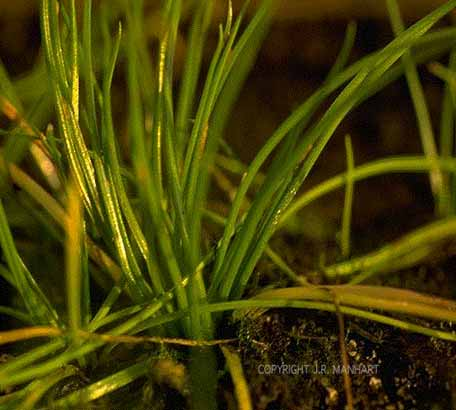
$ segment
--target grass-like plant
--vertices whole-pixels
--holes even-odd
[[[341,53],[325,82],[282,123],[247,166],[224,152],[224,134],[232,107],[252,65],[273,15],[274,1],[263,0],[251,20],[245,23],[248,1],[236,18],[229,4],[226,22],[219,27],[218,41],[204,79],[201,68],[205,42],[212,17],[214,0],[197,1],[193,5],[183,72],[176,87],[174,57],[182,15],[189,5],[179,0],[164,1],[160,11],[155,62],[150,56],[146,40],[143,1],[101,2],[95,13],[90,0],[83,1],[79,20],[75,1],[41,0],[41,26],[46,72],[41,63],[29,79],[13,85],[2,67],[0,71],[0,109],[14,126],[5,131],[1,154],[2,192],[0,211],[1,276],[20,295],[21,304],[0,306],[0,311],[26,324],[0,334],[0,344],[16,342],[20,353],[0,367],[0,386],[6,394],[0,397],[0,409],[81,408],[153,372],[153,354],[146,354],[109,374],[104,374],[61,398],[51,400],[47,394],[57,384],[81,371],[102,367],[115,344],[174,344],[188,346],[190,384],[189,405],[195,409],[216,409],[217,359],[218,330],[224,323],[227,311],[279,307],[317,309],[360,317],[454,342],[456,334],[406,321],[414,316],[436,321],[456,321],[456,303],[406,290],[361,285],[369,276],[414,264],[433,251],[434,245],[456,234],[456,191],[454,183],[456,160],[453,156],[454,100],[455,28],[443,28],[429,32],[433,25],[456,6],[456,0],[451,0],[405,31],[395,0],[386,1],[396,37],[389,45],[345,68],[356,31],[350,25]],[[328,286],[312,286],[268,246],[269,239],[311,201],[335,189],[347,187],[342,232],[342,254],[350,257],[350,228],[353,185],[358,180],[392,172],[429,174],[436,205],[437,220],[376,251],[323,269],[328,278]],[[341,121],[359,104],[405,73],[417,114],[424,155],[386,158],[356,167],[349,137],[347,141],[347,171],[301,194],[300,188]],[[64,281],[66,308],[57,307],[47,295],[45,286],[28,270],[12,232],[13,216],[10,207],[18,206],[61,245],[65,255],[60,277],[51,277],[54,282]],[[451,52],[449,68],[434,64],[432,70],[446,81],[440,143],[436,143],[415,65]],[[248,300],[244,295],[256,265],[264,254],[299,286],[265,291]],[[242,174],[226,216],[211,211],[209,194],[214,168]],[[114,119],[111,86],[118,65],[124,69],[126,92],[126,144],[119,141],[121,122]],[[222,348],[242,409],[251,408],[239,358],[231,349]],[[205,223],[219,224],[223,230],[216,246],[206,239]],[[55,126],[44,129],[41,119],[50,115],[50,101],[55,109]],[[91,280],[104,290],[102,303],[97,305],[91,291]],[[22,166],[24,157],[33,158],[36,178]],[[334,286],[329,280],[335,276],[353,283]],[[328,100],[332,102],[321,116],[316,115],[317,109]],[[28,100],[31,108],[23,110],[20,97]],[[39,342],[20,345],[21,341],[36,338]],[[21,195],[11,189],[11,183],[21,189]],[[402,320],[387,313],[405,314]],[[39,91],[29,90],[32,83]]]

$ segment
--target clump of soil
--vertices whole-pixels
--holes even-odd
[[[299,310],[272,310],[258,317],[242,319],[240,323],[240,338],[239,347],[254,406],[258,410],[301,410],[326,409],[343,410],[346,403],[342,371],[350,372],[355,408],[370,410],[401,410],[450,409],[456,398],[456,350],[454,344],[415,334],[407,333],[400,330],[359,319],[345,318],[346,333],[345,340],[350,367],[344,369],[340,353],[336,315],[322,312],[307,312]]]

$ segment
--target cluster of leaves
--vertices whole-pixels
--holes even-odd
[[[455,303],[401,290],[358,285],[318,288],[310,286],[267,245],[272,235],[309,202],[335,189],[347,186],[343,225],[343,254],[348,257],[353,182],[387,172],[428,172],[441,219],[374,253],[326,269],[327,276],[345,276],[358,283],[375,273],[418,261],[437,242],[456,234],[455,205],[453,142],[454,111],[453,84],[454,52],[450,59],[450,67],[434,66],[434,71],[446,81],[439,157],[415,65],[450,51],[456,30],[448,27],[426,34],[434,24],[456,6],[456,0],[451,0],[404,32],[396,2],[387,2],[397,38],[381,50],[345,68],[356,31],[350,24],[340,55],[323,85],[290,115],[267,140],[248,166],[220,155],[229,114],[250,69],[270,23],[275,2],[264,0],[251,20],[242,28],[248,1],[235,19],[229,6],[226,23],[219,27],[218,42],[203,81],[201,74],[202,56],[215,2],[210,0],[194,2],[183,72],[177,93],[173,74],[175,52],[185,1],[163,1],[155,64],[151,62],[147,44],[143,1],[102,2],[94,15],[91,0],[84,0],[80,25],[75,1],[41,0],[41,28],[47,71],[39,66],[32,79],[43,75],[50,87],[35,111],[24,115],[17,92],[4,70],[0,70],[0,103],[4,114],[17,125],[7,132],[0,159],[6,181],[12,181],[48,214],[42,221],[65,246],[67,315],[55,308],[23,262],[13,238],[3,200],[0,204],[0,242],[3,255],[0,274],[20,294],[25,311],[2,305],[0,311],[34,326],[0,334],[0,344],[43,335],[52,338],[0,367],[0,387],[23,386],[0,399],[1,408],[33,408],[53,385],[75,373],[74,360],[81,368],[97,362],[93,353],[107,344],[165,340],[199,347],[215,337],[221,311],[253,308],[290,307],[339,311],[453,341],[456,335],[370,312],[375,309],[441,321],[456,321]],[[347,138],[348,170],[299,196],[298,191],[340,122],[360,103],[406,72],[422,136],[424,156],[387,158],[354,168],[350,142]],[[83,400],[92,401],[128,384],[149,372],[149,362],[137,363],[58,400],[53,406],[71,406]],[[266,253],[299,287],[265,292],[253,299],[242,299],[257,262]],[[213,168],[224,164],[243,175],[226,216],[210,211],[208,198]],[[111,87],[120,55],[125,69],[127,96],[127,155],[121,155],[118,126],[113,117]],[[28,151],[52,190],[51,195],[18,166],[18,150]],[[203,231],[205,218],[224,227],[216,248],[207,245]],[[95,313],[90,292],[90,278],[108,286],[104,301]],[[40,119],[52,101],[59,131],[49,127],[44,135],[39,130]],[[230,370],[236,373],[240,365],[232,353],[224,349]],[[137,334],[183,336],[189,339],[132,338]],[[336,92],[336,96],[321,117],[315,118],[318,107]],[[129,297],[132,305],[116,309],[121,293]],[[205,384],[196,359],[194,383]],[[211,361],[207,351],[201,364],[204,369]],[[20,149],[17,145],[18,136],[26,136]],[[200,402],[211,406],[204,392]],[[202,408],[199,400],[194,396],[194,408]],[[247,202],[253,184],[258,188]]]

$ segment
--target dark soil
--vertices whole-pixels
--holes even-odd
[[[334,315],[311,312],[274,310],[254,319],[244,319],[240,325],[240,349],[255,408],[259,410],[300,409],[344,409],[346,401],[342,373],[344,369],[339,348],[337,320]],[[454,344],[400,331],[392,328],[361,320],[349,318],[345,323],[346,328],[345,339],[350,365],[348,370],[352,383],[352,392],[356,409],[383,410],[400,410],[453,409],[456,389],[456,350]]]
[[[346,400],[343,377],[344,370],[339,341],[339,329],[336,316],[330,313],[290,309],[286,310],[274,309],[258,315],[252,313],[233,323],[233,333],[239,336],[239,347],[255,410],[278,410],[345,409]],[[347,349],[355,410],[379,410],[450,410],[456,408],[456,344],[407,332],[366,320],[344,316],[345,327],[344,342]],[[407,288],[449,298],[455,298],[456,268],[454,254],[450,245],[435,252],[435,258],[415,268],[373,278],[371,283]],[[289,252],[294,248],[295,260],[289,255],[289,263],[297,262],[303,271],[315,269],[318,258],[302,257],[302,248],[314,255],[318,254],[318,244],[295,239],[293,247],[291,238],[283,238],[275,244],[286,243]],[[409,321],[450,331],[455,330],[454,324],[437,324],[406,317]],[[325,252],[331,258],[337,255],[336,245],[326,244],[326,248],[320,247],[319,253]],[[268,282],[277,272],[269,269],[270,277],[262,275],[261,286]],[[264,260],[260,268],[267,270],[271,265]],[[313,281],[319,283],[323,278],[313,277]],[[228,377],[225,384],[230,385]]]

